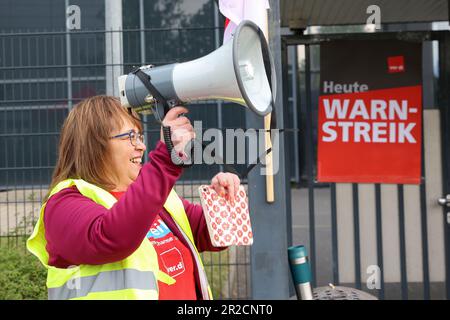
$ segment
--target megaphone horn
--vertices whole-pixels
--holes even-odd
[[[170,64],[156,67],[141,67],[141,70],[149,76],[152,84],[166,101],[173,105],[178,104],[185,104],[202,100],[220,100],[238,103],[248,108],[260,116],[264,116],[272,111],[272,104],[275,98],[275,74],[273,60],[262,32],[257,25],[250,21],[243,21],[239,25],[232,39],[216,50],[201,58],[187,62]],[[121,106],[142,110],[152,102],[148,98],[149,92],[134,72],[118,77]]]

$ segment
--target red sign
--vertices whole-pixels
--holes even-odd
[[[318,171],[318,180],[330,182],[414,183],[420,183],[421,163],[420,159],[421,147],[421,112],[422,90],[421,86],[369,91],[356,94],[340,94],[321,96],[319,102]]]
[[[318,109],[318,145],[317,180],[323,182],[420,184],[421,179],[422,123],[422,44],[395,40],[346,41],[340,40],[322,44],[320,48],[320,91]]]

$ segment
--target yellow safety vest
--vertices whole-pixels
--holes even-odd
[[[46,203],[41,206],[39,218],[32,234],[27,242],[27,249],[36,256],[48,270],[47,280],[48,294],[49,299],[61,300],[66,299],[135,299],[158,300],[158,280],[168,284],[176,283],[174,279],[159,269],[157,254],[149,239],[144,238],[139,248],[134,251],[131,255],[121,261],[100,265],[90,265],[84,264],[67,268],[59,268],[48,265],[49,255],[46,249],[47,242],[45,237],[44,214]],[[203,300],[212,299],[212,294],[200,256],[195,246],[190,225],[181,200],[172,188],[164,206],[171,215],[194,254],[194,258],[199,275]],[[74,185],[82,195],[109,209],[117,200],[108,192],[103,189],[79,179],[67,179],[56,185],[51,191],[49,198],[63,189],[68,188]]]

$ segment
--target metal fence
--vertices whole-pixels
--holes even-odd
[[[95,95],[106,94],[115,89],[117,76],[130,71],[133,67],[148,63],[157,65],[189,60],[200,57],[219,46],[219,28],[160,29],[135,29],[115,31],[100,30],[67,32],[30,32],[0,33],[0,245],[15,246],[24,249],[25,240],[31,232],[39,214],[41,202],[46,193],[57,156],[57,148],[60,128],[70,109],[84,98]],[[221,299],[241,299],[250,298],[250,253],[248,247],[237,247],[218,253],[203,253],[204,264],[215,297]],[[243,128],[245,124],[245,112],[242,107],[227,106],[223,103],[212,102],[190,105],[190,120],[202,121],[203,130],[210,128]],[[177,193],[191,201],[199,202],[197,189],[200,184],[209,182],[213,175],[224,168],[218,165],[195,165],[187,170],[176,186]],[[148,147],[151,151],[159,138],[159,129],[150,116],[144,116]],[[115,48],[118,34],[121,42],[119,53]],[[238,171],[244,166],[237,167]]]
[[[283,41],[284,65],[289,61],[297,66],[298,85],[298,113],[300,153],[304,154],[304,163],[300,165],[303,181],[298,189],[292,189],[292,241],[296,244],[305,244],[310,251],[310,261],[313,274],[313,286],[322,286],[332,283],[361,289],[382,299],[448,299],[448,285],[446,257],[446,224],[442,216],[442,209],[435,201],[441,196],[444,177],[441,170],[441,145],[440,112],[447,107],[445,101],[437,99],[437,105],[426,105],[423,115],[422,175],[420,185],[349,184],[339,183],[319,183],[316,179],[317,118],[320,71],[318,57],[321,42],[333,39],[410,39],[415,36],[416,41],[439,42],[440,58],[445,57],[443,33],[424,33],[411,34],[348,34],[303,36],[287,36]],[[368,278],[366,268],[372,265],[379,268],[379,287],[370,291],[365,282]],[[440,60],[440,75],[445,74],[444,61]],[[294,47],[295,55],[288,55],[288,49]],[[424,79],[424,89],[429,83],[434,79]],[[303,60],[298,59],[297,52],[303,53]],[[427,94],[439,96],[435,91]],[[440,83],[440,90],[446,86]]]

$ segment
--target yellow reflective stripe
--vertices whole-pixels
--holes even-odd
[[[67,179],[58,183],[49,193],[49,198],[64,189],[75,185],[81,194],[101,205],[109,209],[117,200],[108,192],[92,184],[88,183],[81,179]],[[45,237],[44,218],[44,214],[47,201],[41,206],[40,215],[32,234],[27,241],[27,249],[39,259],[46,268],[52,268],[48,264],[49,255],[45,248],[47,242]]]
[[[185,212],[183,204],[181,200],[176,193],[174,189],[172,189],[168,197],[164,206],[170,214],[174,220],[176,224],[181,231],[181,233],[187,242],[191,250],[194,254],[195,259],[199,272],[199,279],[200,279],[202,295],[204,300],[213,299],[212,292],[210,287],[208,281],[200,255],[196,247],[189,221]]]
[[[186,241],[190,249],[194,254],[194,261],[197,266],[197,270],[198,270],[201,289],[203,300],[211,300],[213,299],[211,290],[210,289],[209,284],[200,255],[195,245],[188,237],[185,233],[183,228],[181,228],[175,220],[175,223],[180,230],[183,237]]]
[[[183,230],[191,241],[193,243],[195,243],[193,237],[192,230],[191,230],[189,221],[185,212],[183,204],[181,200],[176,193],[174,189],[172,189],[168,196],[164,206],[169,213],[172,217]]]
[[[45,230],[43,220],[43,214],[45,207],[45,203],[40,210],[40,216],[34,228],[32,235],[27,239],[26,246],[29,251],[36,256],[45,267],[48,268],[48,263],[49,257],[48,253],[45,248],[47,243],[45,236]]]
[[[37,257],[46,268],[48,268],[48,260],[49,258],[48,253],[45,248],[47,242],[45,238],[45,231],[43,219],[44,215],[44,211],[46,206],[46,201],[42,206],[40,211],[40,215],[38,220],[35,226],[32,234],[27,240],[26,246],[29,251]],[[53,196],[55,194],[65,188],[67,188],[74,184],[72,179],[67,179],[57,184],[50,192],[49,197]]]
[[[197,268],[199,272],[199,276],[201,287],[202,295],[204,300],[213,299],[211,290],[208,281],[200,255],[196,247],[189,221],[185,212],[183,204],[181,200],[176,193],[174,189],[172,189],[168,197],[164,206],[173,218],[181,233],[187,242],[191,250],[194,254],[195,262],[197,264]]]
[[[102,205],[108,209],[118,200],[107,191],[95,185],[89,183],[81,179],[67,179],[58,183],[51,191],[49,198],[60,191],[71,186],[75,185],[80,193],[85,196],[97,203]]]
[[[158,290],[151,290],[129,289],[124,290],[105,292],[96,292],[90,293],[86,296],[72,299],[70,300],[158,300]]]
[[[51,190],[49,194],[49,198],[63,189],[68,188],[74,184],[73,179],[67,179],[60,182]]]
[[[168,285],[172,285],[172,284],[176,283],[176,280],[172,277],[166,273],[162,272],[164,271],[159,270],[157,274],[157,280],[162,282]]]
[[[109,209],[118,201],[115,197],[107,191],[95,185],[89,183],[81,179],[73,179],[72,181],[76,186],[79,192],[83,195],[89,198],[98,204],[102,205],[108,209]]]
[[[72,278],[67,281],[63,286],[51,288],[48,288],[48,296],[49,300],[62,300],[79,298],[84,297],[91,293],[100,292],[110,292],[129,289],[148,290],[157,290],[157,285],[156,278],[153,272],[149,271],[141,271],[133,269],[125,269],[119,270],[102,272],[95,276]]]

